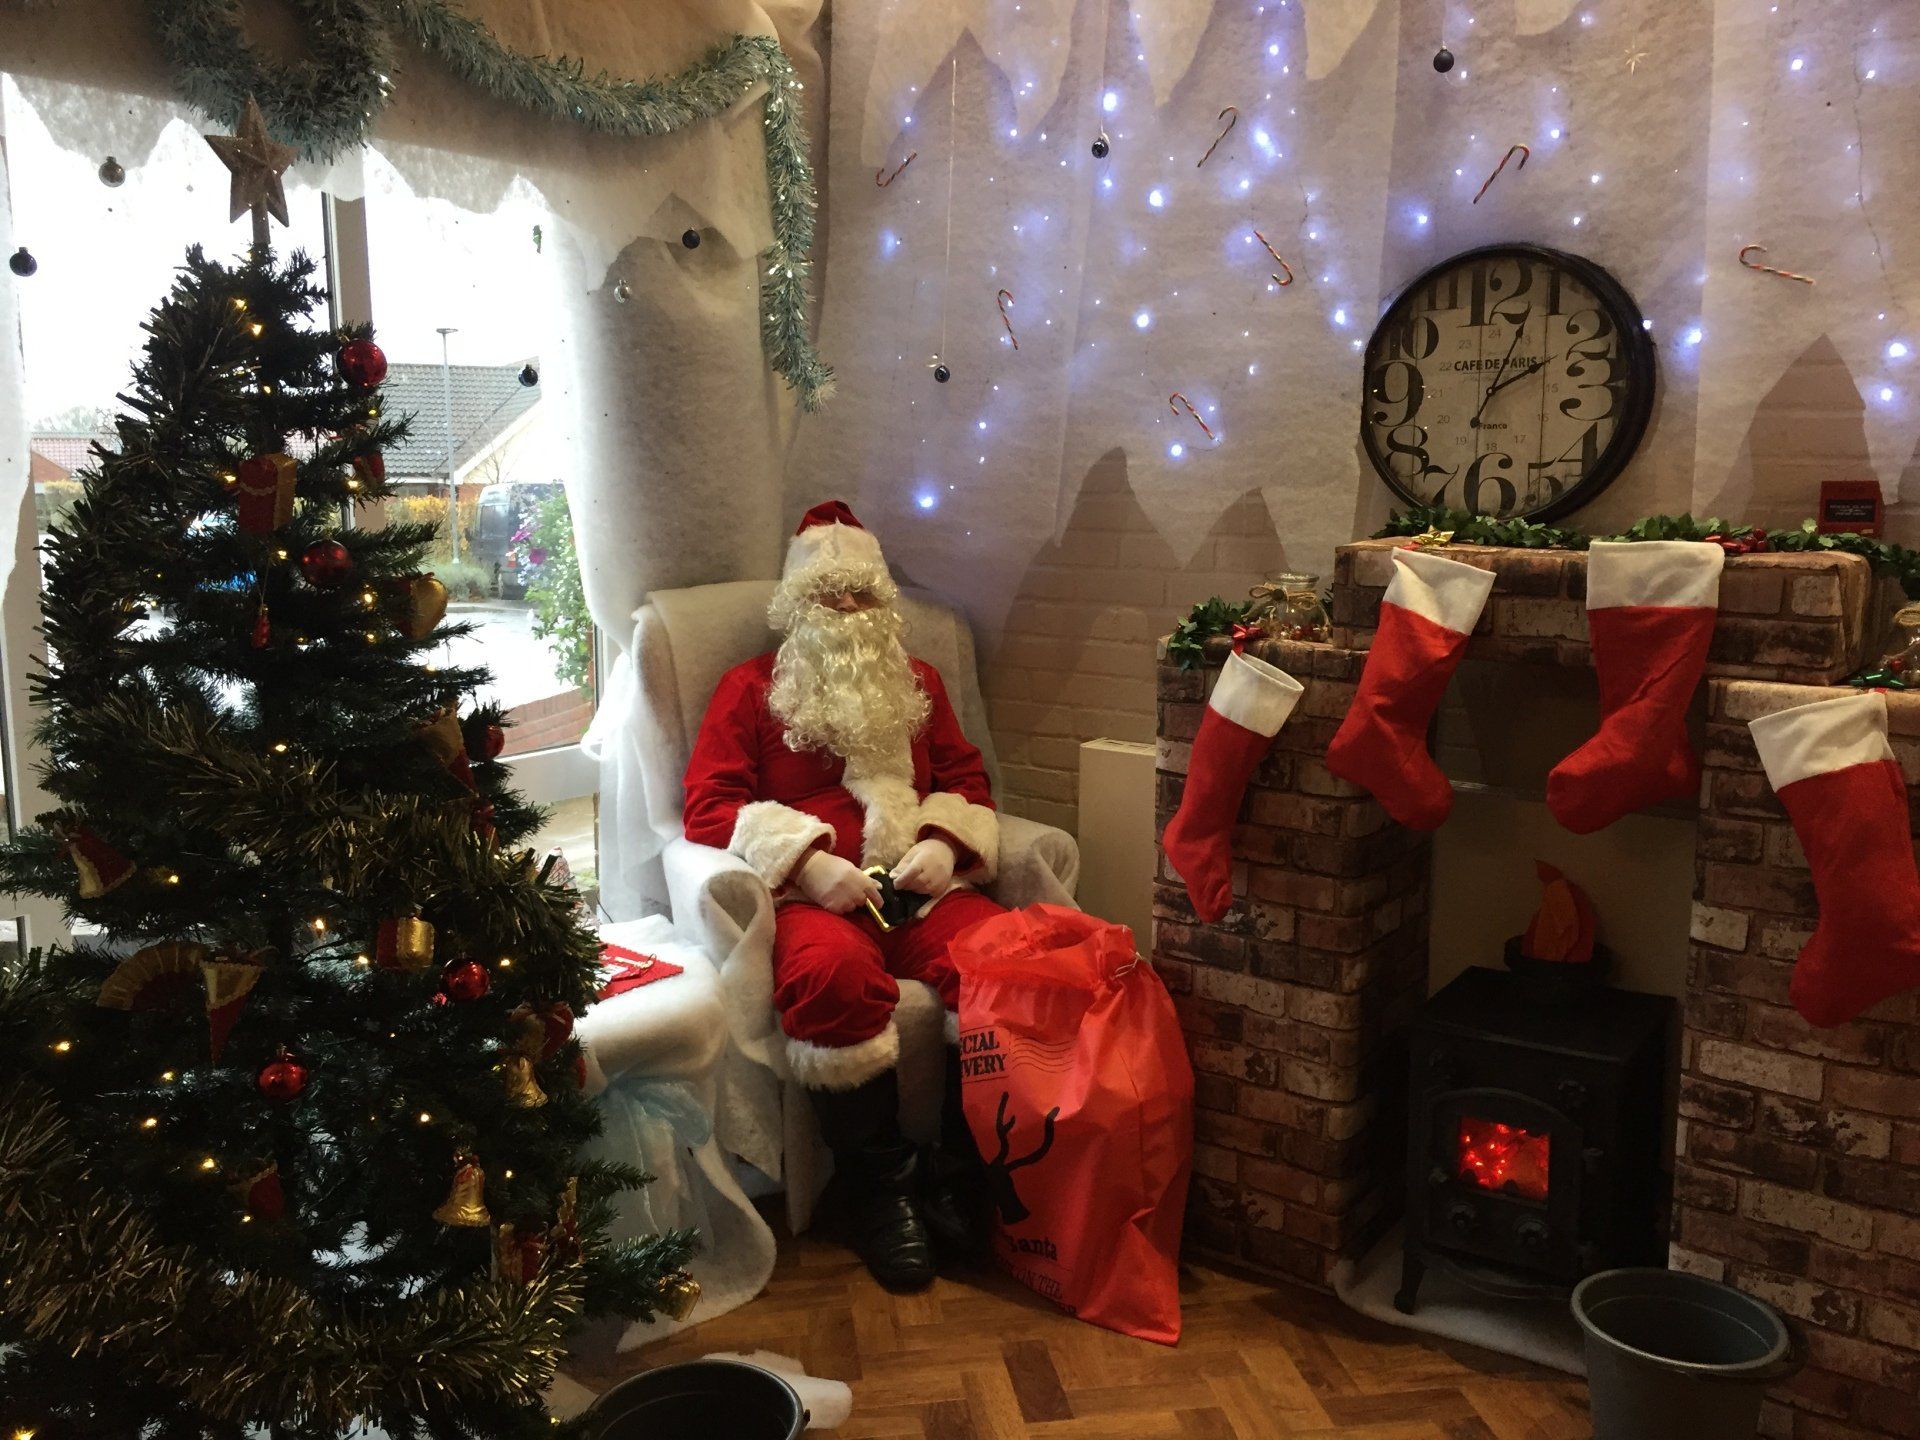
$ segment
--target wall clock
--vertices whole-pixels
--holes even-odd
[[[1374,467],[1395,496],[1411,504],[1452,506],[1503,518],[1549,519],[1587,504],[1621,472],[1645,434],[1655,390],[1654,352],[1639,310],[1623,287],[1604,269],[1579,257],[1536,246],[1509,243],[1467,251],[1437,265],[1413,281],[1390,306],[1366,347],[1362,439]]]

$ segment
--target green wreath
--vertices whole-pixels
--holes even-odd
[[[308,31],[307,54],[287,65],[266,60],[247,39],[241,22],[242,0],[151,0],[157,37],[183,97],[224,126],[237,124],[249,94],[258,98],[274,132],[291,137],[307,158],[326,158],[362,142],[372,120],[388,103],[396,57],[391,33],[374,0],[290,0]]]

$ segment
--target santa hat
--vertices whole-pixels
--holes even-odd
[[[777,596],[790,604],[833,589],[868,589],[889,600],[895,591],[878,542],[843,501],[833,500],[818,504],[805,513],[789,545]]]

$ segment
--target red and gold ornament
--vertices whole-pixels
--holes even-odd
[[[387,918],[379,923],[376,933],[375,958],[380,967],[389,970],[416,972],[427,968],[432,962],[434,954],[435,932],[433,925],[416,915]]]
[[[450,595],[446,586],[430,573],[395,578],[384,582],[382,588],[390,604],[390,611],[395,623],[412,639],[424,639],[431,635],[445,617]]]
[[[336,539],[329,538],[314,542],[303,551],[299,560],[301,572],[310,585],[323,589],[331,589],[343,584],[352,573],[354,566],[352,554],[345,545]]]
[[[341,348],[338,355],[338,368],[343,377],[352,384],[363,389],[370,389],[381,384],[387,373],[387,360],[381,348],[370,338],[361,338],[350,341]]]
[[[445,993],[455,1001],[468,1002],[480,999],[491,990],[491,977],[487,967],[472,959],[453,961],[442,973],[442,983]]]
[[[111,893],[134,875],[137,867],[104,841],[89,827],[83,824],[72,824],[60,831],[60,838],[78,874],[78,893],[82,899],[97,899]]]
[[[290,1102],[300,1097],[306,1088],[307,1076],[306,1068],[298,1062],[286,1048],[282,1047],[274,1060],[261,1068],[256,1079],[257,1087],[264,1096],[277,1102]]]
[[[384,483],[386,476],[386,468],[383,453],[377,450],[369,450],[352,456],[350,462],[355,473],[363,482],[376,485]]]
[[[515,1028],[515,1049],[540,1061],[548,1059],[572,1037],[575,1020],[571,1007],[566,1002],[556,1001],[540,1007],[524,1002],[516,1007],[508,1016],[509,1024]]]
[[[238,522],[241,531],[256,535],[269,535],[288,523],[293,513],[297,468],[293,459],[283,452],[249,457],[237,466]]]
[[[276,1165],[270,1163],[263,1168],[235,1179],[229,1187],[235,1197],[254,1218],[270,1223],[284,1219],[286,1208],[285,1192]]]
[[[545,1263],[547,1251],[547,1236],[539,1230],[520,1230],[510,1223],[496,1227],[494,1249],[494,1275],[512,1284],[526,1284],[537,1278]]]
[[[271,642],[271,628],[268,608],[264,598],[258,600],[251,629],[250,640],[253,649],[266,649]]]

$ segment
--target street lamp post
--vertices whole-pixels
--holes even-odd
[[[458,327],[438,327],[437,332],[442,340],[442,361],[443,397],[446,437],[446,452],[445,461],[449,494],[449,523],[451,558],[456,564],[460,558],[459,504],[456,477],[456,451],[454,434],[449,349],[448,338]]]

